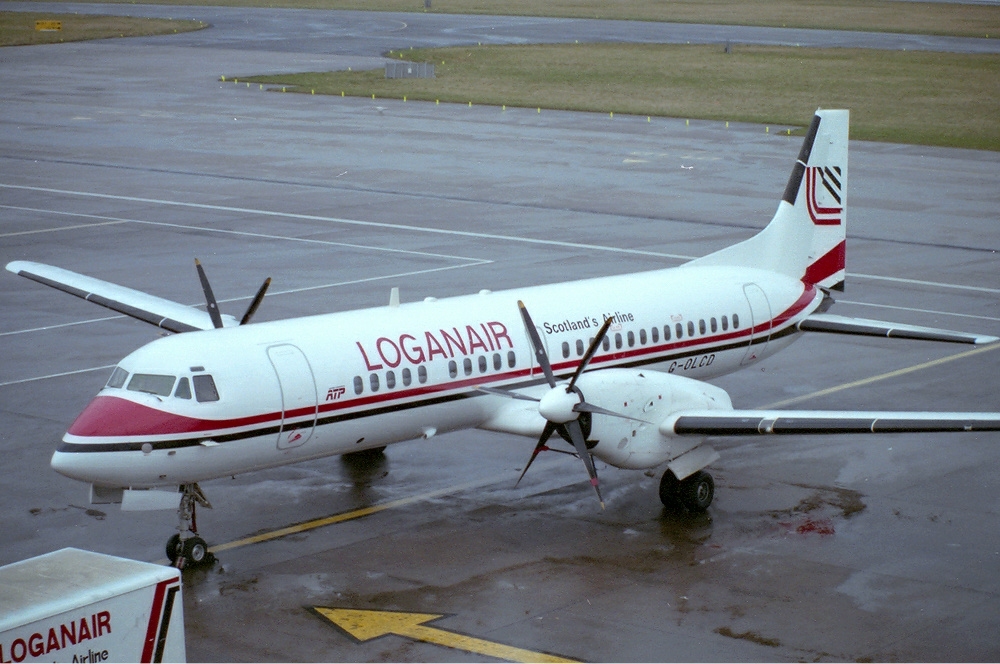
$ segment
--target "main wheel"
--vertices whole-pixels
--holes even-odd
[[[667,469],[662,476],[659,487],[659,496],[661,501],[665,507],[676,507],[679,500],[678,494],[680,483],[672,471]]]
[[[680,482],[678,496],[682,504],[691,512],[705,512],[711,504],[714,497],[714,480],[710,474],[702,470],[697,472]]]
[[[209,555],[207,544],[202,538],[195,536],[185,540],[183,546],[186,563],[192,565],[199,565],[205,562]]]
[[[180,538],[179,534],[175,534],[170,537],[167,542],[165,548],[166,555],[171,565],[175,564],[178,557],[181,555]]]

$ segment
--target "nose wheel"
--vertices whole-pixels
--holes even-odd
[[[190,566],[207,565],[214,561],[214,557],[209,550],[206,541],[197,534],[196,509],[198,504],[210,509],[211,505],[200,488],[197,484],[189,484],[181,487],[183,493],[178,510],[178,532],[171,536],[166,543],[165,552],[170,564],[180,569]]]

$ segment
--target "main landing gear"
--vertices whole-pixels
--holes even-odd
[[[209,550],[206,542],[197,534],[196,509],[198,504],[211,510],[211,506],[198,484],[181,485],[182,496],[178,510],[179,521],[178,526],[178,532],[168,539],[165,549],[166,554],[172,566],[182,569],[188,566],[197,566],[211,563],[215,559]]]
[[[701,470],[679,481],[672,471],[667,469],[661,479],[659,490],[659,496],[663,504],[668,508],[682,506],[692,513],[700,513],[706,511],[711,504],[714,496],[714,480],[708,472]]]

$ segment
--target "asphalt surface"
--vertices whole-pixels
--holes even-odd
[[[517,489],[513,485],[535,441],[474,431],[394,446],[372,464],[353,464],[334,458],[203,484],[215,509],[199,511],[199,527],[220,557],[215,567],[184,573],[188,658],[194,661],[491,661],[497,650],[471,652],[397,634],[359,643],[319,616],[313,607],[410,611],[443,616],[433,627],[531,651],[598,661],[779,661],[824,660],[995,661],[1000,658],[1000,437],[994,434],[717,440],[716,501],[703,517],[665,511],[655,496],[659,476],[598,466],[608,506],[601,512],[577,460],[544,454]],[[285,95],[218,81],[219,74],[375,65],[383,43],[337,56],[338,43],[289,34],[302,14],[248,9],[246,22],[169,37],[0,50],[0,262],[35,259],[195,305],[203,299],[192,262],[200,257],[226,312],[239,315],[265,275],[275,282],[258,315],[263,320],[386,303],[393,285],[409,300],[674,265],[746,237],[771,219],[801,141],[758,126],[600,115]],[[87,504],[87,487],[52,473],[47,462],[61,435],[125,354],[156,337],[156,330],[4,272],[0,276],[0,436],[4,471],[0,565],[68,546],[157,562],[176,519],[168,512],[132,513]],[[852,142],[850,163],[848,285],[835,313],[999,334],[1000,156],[994,153]],[[740,407],[996,410],[997,349],[812,335],[753,369],[716,380]],[[333,515],[356,517],[269,540],[269,532]],[[243,41],[229,31],[258,30],[261,20],[274,30]],[[384,35],[386,49],[407,42]]]

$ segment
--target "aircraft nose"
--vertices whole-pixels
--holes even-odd
[[[53,455],[50,462],[51,468],[60,474],[70,478],[85,481],[90,481],[86,467],[86,459],[82,458],[90,455],[75,453],[71,453],[57,450]]]

